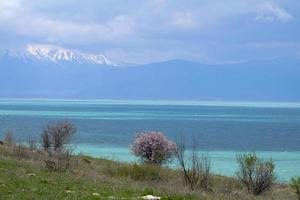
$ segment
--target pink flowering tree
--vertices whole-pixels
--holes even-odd
[[[131,149],[134,155],[139,156],[141,160],[144,164],[145,163],[160,165],[170,161],[175,154],[176,148],[177,148],[175,143],[174,143],[166,137],[163,133],[159,132],[155,132],[151,131],[153,132],[147,132],[139,134],[136,137],[133,144],[131,145]]]

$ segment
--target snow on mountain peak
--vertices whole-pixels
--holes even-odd
[[[104,55],[98,54],[94,54],[82,53],[78,51],[75,51],[55,46],[51,45],[27,45],[26,49],[28,53],[40,59],[46,59],[50,60],[54,62],[65,61],[70,62],[74,62],[82,64],[88,63],[89,64],[96,64],[113,65]]]
[[[27,62],[32,60],[36,62],[51,62],[58,63],[67,62],[81,64],[88,64],[111,65],[115,65],[105,57],[105,56],[101,54],[97,54],[83,53],[79,51],[67,49],[60,47],[52,45],[34,44],[28,44],[24,48],[15,50],[9,50],[8,55],[13,58],[23,59]]]

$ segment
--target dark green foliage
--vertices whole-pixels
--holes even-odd
[[[254,153],[245,153],[237,155],[237,160],[239,167],[239,169],[237,173],[239,179],[243,185],[245,185],[248,191],[249,192],[255,195],[259,195],[265,191],[269,190],[273,184],[275,180],[275,171],[274,173],[275,166],[273,161],[272,160],[264,161],[257,157],[258,156]]]
[[[293,177],[291,180],[290,186],[294,189],[297,196],[298,200],[300,200],[300,177]]]

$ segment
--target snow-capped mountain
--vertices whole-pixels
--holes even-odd
[[[0,53],[0,60],[8,60],[19,61],[27,63],[33,62],[38,63],[54,63],[59,64],[63,63],[88,64],[111,65],[113,66],[114,64],[102,54],[96,54],[84,53],[79,51],[73,50],[51,45],[32,44],[22,47],[24,48],[12,49],[8,49]]]

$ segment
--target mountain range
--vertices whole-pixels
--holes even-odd
[[[16,62],[25,63],[32,64],[30,63],[43,64],[55,64],[62,65],[70,63],[73,64],[88,64],[111,65],[115,65],[104,56],[105,55],[100,54],[96,54],[84,53],[77,51],[64,48],[52,45],[34,44],[30,44],[20,48],[10,49],[6,49],[0,52],[0,61],[5,62]]]
[[[131,66],[119,66],[101,54],[89,54],[49,45],[29,45],[23,48],[3,51],[0,55],[0,98],[58,98],[91,99],[159,99],[196,100],[273,101],[300,101],[300,60],[296,58],[289,58],[246,62],[242,63],[215,65],[202,64],[183,60],[172,60],[163,62]]]

